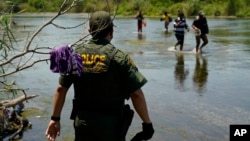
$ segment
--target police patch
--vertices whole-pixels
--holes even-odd
[[[108,65],[110,60],[107,59],[106,55],[102,54],[103,55],[99,54],[81,54],[81,56],[83,59],[83,71],[86,72],[98,73],[105,72],[107,71],[109,66]]]

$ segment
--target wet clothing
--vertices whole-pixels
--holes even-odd
[[[172,22],[172,19],[170,15],[166,14],[164,14],[161,19],[162,21],[163,19],[165,23],[164,24],[165,28],[168,29],[169,23]]]
[[[130,97],[130,93],[142,87],[147,81],[145,77],[139,72],[129,55],[116,48],[108,41],[104,39],[92,40],[87,44],[80,45],[76,47],[75,52],[81,56],[83,60],[83,72],[80,78],[73,75],[61,75],[59,81],[62,86],[69,88],[73,83],[74,87],[74,95],[73,108],[71,116],[71,119],[75,120],[74,122],[76,138],[75,141],[80,141],[84,140],[93,141],[99,140],[120,141],[124,141],[125,139],[120,137],[119,133],[120,129],[122,108],[124,105],[124,101]]]
[[[198,52],[200,50],[201,53],[203,47],[208,43],[208,39],[206,34],[210,33],[209,32],[209,30],[207,22],[206,17],[203,16],[205,15],[199,15],[199,17],[198,18],[194,20],[192,25],[195,30],[198,30],[199,29],[199,32],[195,31],[199,34],[196,34],[196,52]],[[200,45],[201,40],[203,40],[203,42],[201,46]],[[198,29],[196,29],[197,27]]]
[[[169,23],[170,21],[171,23],[171,16],[167,15],[163,15],[162,17],[162,21],[163,19],[164,21]]]
[[[176,19],[174,25],[175,30],[175,34],[184,35],[185,29],[189,28],[188,27],[188,26],[185,19]],[[181,22],[178,26],[177,23],[178,23]]]
[[[140,14],[136,16],[137,20],[138,33],[140,31],[142,31],[143,22],[145,21],[143,21],[144,19],[143,15]]]
[[[188,29],[188,26],[185,19],[181,19],[179,18],[175,20],[174,25],[175,30],[175,34],[177,41],[181,44],[183,44],[184,40],[184,37],[185,29]],[[180,23],[179,25],[177,24]]]
[[[175,36],[177,40],[178,43],[183,44],[184,42],[184,35],[176,34],[175,35]]]
[[[200,18],[199,16],[199,18],[193,21],[193,25],[198,28],[200,29],[201,35],[208,34],[209,32],[209,30],[207,22],[206,17],[205,17]]]

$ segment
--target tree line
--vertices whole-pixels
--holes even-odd
[[[119,8],[117,10],[117,14],[123,16],[131,16],[135,14],[139,9],[147,16],[160,16],[164,11],[168,11],[168,13],[176,14],[177,9],[181,10],[188,16],[192,16],[197,15],[198,11],[201,10],[205,11],[207,16],[229,16],[246,17],[250,16],[250,10],[249,8],[250,4],[250,0],[84,0],[76,6],[69,11],[74,13],[87,12],[92,12],[96,10],[103,10],[114,9],[117,4],[119,4]],[[0,0],[0,9],[10,9],[12,6],[12,12],[17,12],[21,11],[26,12],[57,12],[60,8],[60,6],[63,0],[52,0],[54,1],[48,0]]]

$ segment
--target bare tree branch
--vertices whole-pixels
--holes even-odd
[[[11,100],[5,100],[0,102],[0,107],[3,107],[4,105],[5,108],[12,107],[26,100],[28,100],[36,97],[39,95],[33,95],[25,96],[27,95],[23,95],[19,97]]]
[[[65,27],[52,23],[51,24],[58,28],[63,29],[71,29],[76,28],[85,24],[87,23],[82,23],[78,25],[71,27]]]
[[[34,41],[45,27],[52,25],[57,28],[64,29],[71,29],[79,27],[83,25],[87,25],[89,18],[88,14],[88,20],[75,26],[70,27],[66,27],[62,25],[58,25],[53,22],[60,16],[66,13],[81,2],[84,0],[64,0],[61,5],[58,13],[51,18],[33,32],[29,32],[25,40],[26,40],[23,46],[19,47],[17,43],[18,48],[14,48],[15,43],[17,42],[11,30],[11,26],[10,28],[5,20],[6,27],[4,28],[6,32],[0,34],[2,37],[0,40],[0,93],[11,93],[15,96],[15,94],[22,92],[23,94],[22,96],[15,99],[9,100],[0,101],[0,131],[4,131],[5,126],[4,125],[5,119],[2,111],[6,108],[15,106],[15,105],[24,101],[33,98],[38,96],[36,95],[26,95],[25,91],[28,89],[17,88],[15,81],[9,82],[7,77],[29,68],[33,67],[35,64],[43,62],[48,62],[49,58],[46,56],[53,47],[42,47],[38,44],[33,46]],[[112,5],[110,4],[111,0],[106,0],[107,9],[110,15],[113,15],[112,21],[114,20],[116,15],[119,3],[118,0],[113,1],[116,6],[112,14]],[[74,47],[78,44],[87,42],[90,39],[86,39],[92,34],[102,29],[98,29],[92,33],[84,34],[79,40],[75,41],[72,45]],[[14,139],[17,134],[20,133],[24,126],[20,126],[19,130],[10,136]],[[44,57],[38,58],[36,57],[40,55]],[[19,120],[22,125],[22,119]],[[97,9],[95,7],[94,11]],[[12,16],[12,11],[10,13]]]
[[[6,58],[2,60],[0,60],[0,67],[5,68],[4,66],[6,65],[13,64],[17,64],[17,65],[14,70],[12,68],[12,71],[3,73],[4,74],[0,74],[0,77],[4,77],[10,75],[11,75],[22,70],[32,67],[35,64],[39,62],[46,61],[48,61],[48,59],[42,59],[35,61],[34,61],[30,64],[28,64],[31,60],[35,54],[49,54],[49,50],[51,50],[51,48],[47,47],[48,48],[43,48],[35,47],[35,49],[29,49],[31,48],[31,44],[37,35],[46,27],[51,24],[52,25],[62,28],[62,26],[57,25],[52,22],[59,17],[67,12],[75,6],[82,0],[74,0],[67,8],[67,6],[70,1],[71,0],[64,0],[62,4],[58,13],[44,24],[35,31],[30,38],[28,38],[26,43],[22,51],[8,58]],[[83,23],[73,27],[69,27],[64,29],[69,29],[78,27],[85,23]],[[22,62],[23,57],[29,55],[31,52],[31,56],[23,61]],[[47,49],[47,52],[42,51],[38,51],[41,49]],[[8,36],[9,39],[12,36]],[[65,8],[66,8],[64,11],[62,10]],[[11,62],[16,62],[14,63]]]
[[[24,66],[26,67],[16,68],[16,70],[6,73],[2,74],[0,74],[0,77],[3,77],[11,75],[23,70],[28,69],[26,68],[31,68],[33,66],[37,63],[41,62],[45,62],[49,61],[49,58],[45,59],[40,59],[33,62],[29,65]]]

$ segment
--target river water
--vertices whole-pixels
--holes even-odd
[[[229,125],[234,124],[250,124],[250,89],[248,85],[250,81],[250,42],[249,38],[250,34],[250,30],[249,19],[232,19],[208,18],[208,24],[210,28],[210,33],[208,34],[209,44],[203,49],[204,53],[200,55],[195,55],[192,51],[195,46],[195,38],[193,30],[185,34],[184,52],[174,52],[169,50],[176,42],[172,22],[168,33],[163,31],[163,22],[156,18],[147,18],[147,26],[143,28],[143,34],[137,34],[136,20],[132,18],[116,18],[114,22],[116,25],[112,42],[116,47],[130,53],[140,71],[141,71],[149,81],[143,88],[146,97],[150,115],[154,125],[155,133],[151,141],[229,141]],[[24,136],[21,140],[26,141],[45,141],[44,132],[48,124],[52,109],[52,104],[53,94],[57,85],[58,75],[53,73],[49,70],[49,64],[41,63],[29,69],[16,75],[17,83],[24,88],[29,88],[27,94],[37,94],[40,96],[27,102],[24,114],[33,124],[32,129],[25,131]],[[67,29],[63,30],[50,26],[46,27],[38,36],[34,41],[33,46],[55,47],[65,44],[71,44],[87,33],[88,25],[72,29]],[[35,30],[47,21],[53,14],[25,14],[17,15],[14,19],[17,23],[15,34],[20,44],[25,43]],[[57,141],[72,141],[74,132],[69,116],[71,111],[71,102],[73,95],[72,88],[69,93],[62,115],[62,125],[61,134]],[[84,22],[83,14],[69,14],[61,17],[55,21],[55,23],[67,27],[72,27]],[[134,134],[141,130],[141,121],[136,113],[126,139],[130,140]],[[191,26],[193,19],[187,17],[187,23]],[[48,54],[42,57],[49,58]]]

